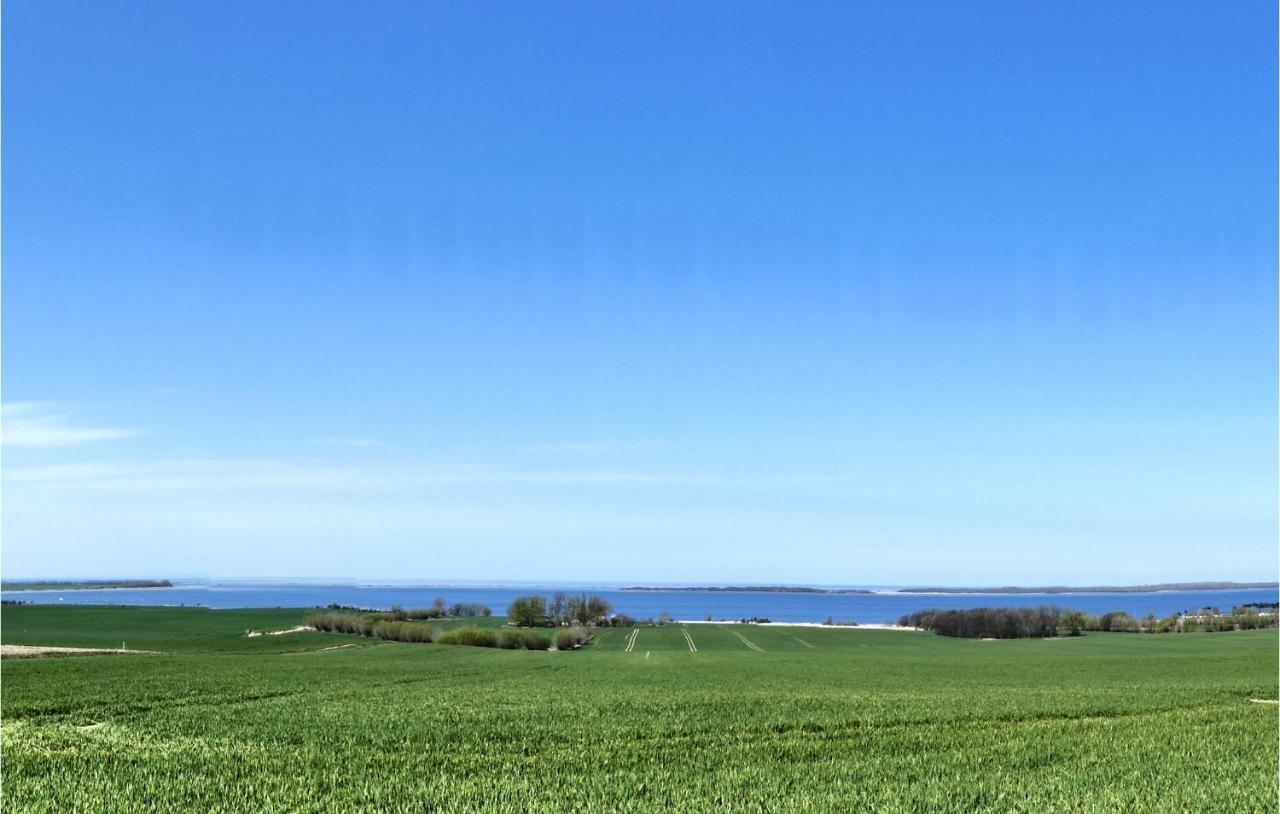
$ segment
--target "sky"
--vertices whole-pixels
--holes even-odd
[[[573,580],[852,585],[1116,584],[1277,578],[1277,6],[1267,2],[886,3],[282,2],[157,3],[9,0],[3,23],[3,494],[0,562],[5,578],[100,577]]]

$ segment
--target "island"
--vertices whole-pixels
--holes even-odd
[[[847,589],[821,588],[798,586],[697,586],[675,587],[654,587],[636,586],[622,588],[623,591],[676,592],[741,592],[764,593],[844,594],[871,594],[875,591],[863,589]]]
[[[169,588],[173,586],[170,580],[116,580],[56,581],[12,581],[0,582],[0,591],[85,590],[156,588]]]
[[[1130,586],[1086,586],[1082,587],[1060,586],[1024,587],[1014,586],[992,587],[914,587],[897,589],[896,593],[915,594],[1053,594],[1076,593],[1144,593],[1178,591],[1207,591],[1280,588],[1280,582],[1190,582],[1186,583],[1166,583]]]

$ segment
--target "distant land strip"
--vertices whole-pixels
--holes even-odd
[[[1145,593],[1165,591],[1194,591],[1279,588],[1280,583],[1274,582],[1190,582],[1186,583],[1166,583],[1130,586],[1085,586],[1081,587],[1063,586],[1022,587],[1014,586],[969,588],[961,587],[916,587],[895,589],[900,593],[953,594],[985,593],[990,594],[1050,594],[1073,593]]]
[[[637,586],[621,588],[624,591],[683,592],[748,592],[781,593],[832,594],[874,594],[874,591],[863,589],[831,589],[796,586],[715,586],[693,587],[652,587]]]
[[[0,582],[0,591],[71,590],[124,589],[151,588],[172,588],[171,580],[164,580],[99,580],[77,581],[24,581]]]
[[[1126,586],[1046,586],[1032,587],[1012,586],[990,587],[914,587],[887,589],[886,592],[908,594],[1055,594],[1078,593],[1145,593],[1165,591],[1195,591],[1280,588],[1279,582],[1189,582]],[[868,589],[843,589],[794,586],[693,586],[672,587],[634,586],[621,588],[622,591],[676,592],[737,592],[792,593],[832,595],[864,595],[878,593]]]

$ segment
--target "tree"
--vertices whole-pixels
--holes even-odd
[[[432,608],[437,611],[443,616],[446,605],[445,599],[442,597],[437,597],[433,601]]]
[[[592,595],[586,600],[587,624],[597,624],[605,622],[612,612],[612,607],[610,603],[602,597],[596,595]]]
[[[545,624],[546,620],[546,605],[545,598],[539,595],[515,597],[509,606],[507,615],[510,623],[522,627],[527,627]]]
[[[1063,626],[1067,628],[1070,636],[1079,636],[1086,625],[1087,620],[1085,614],[1079,611],[1071,610],[1065,613],[1062,618]]]
[[[586,602],[585,595],[577,595],[567,597],[564,607],[564,615],[563,622],[570,624],[576,623],[585,624],[586,606]]]
[[[566,594],[562,591],[556,591],[553,596],[551,606],[551,615],[557,623],[565,623],[565,614]]]

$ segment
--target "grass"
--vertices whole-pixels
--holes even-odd
[[[257,811],[691,810],[762,811],[1275,811],[1278,707],[1249,700],[1277,698],[1276,631],[1150,636],[1095,633],[1072,639],[986,642],[891,631],[695,624],[638,629],[631,652],[625,652],[633,628],[607,629],[572,654],[396,643],[345,635],[308,633],[244,638],[244,629],[285,629],[299,623],[299,610],[217,611],[200,609],[19,606],[4,609],[3,641],[14,643],[158,649],[157,656],[95,656],[5,661],[3,668],[3,793],[6,811],[252,810]]]

